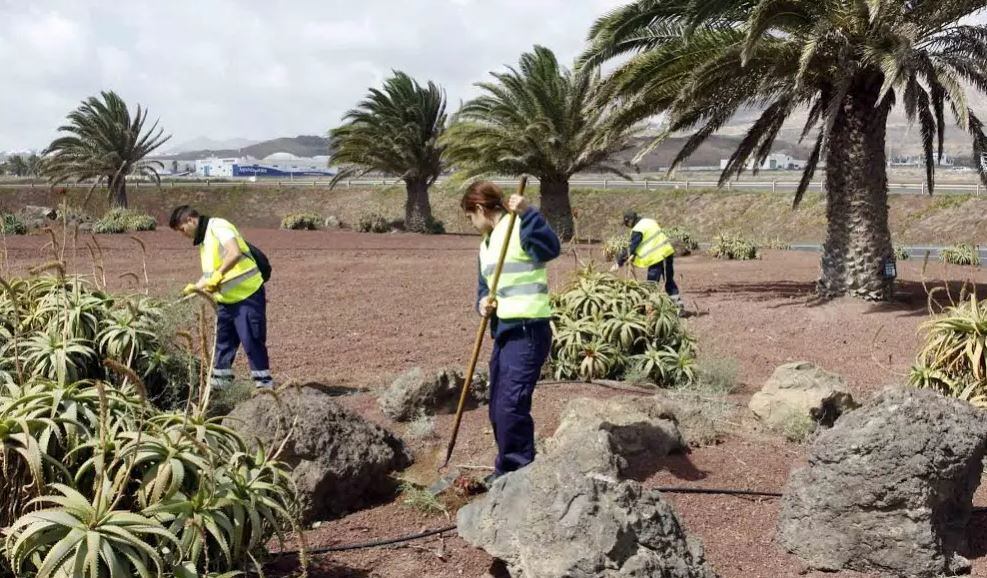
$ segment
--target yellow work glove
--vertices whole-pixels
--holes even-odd
[[[182,291],[182,294],[187,296],[192,294],[197,290],[197,286],[194,284],[190,283],[185,286]]]
[[[220,271],[215,271],[206,283],[205,286],[205,290],[211,293],[217,291],[223,279],[223,275]]]

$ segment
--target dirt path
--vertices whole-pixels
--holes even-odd
[[[279,378],[346,386],[355,393],[341,397],[342,403],[403,435],[405,426],[391,423],[378,412],[373,391],[412,366],[463,365],[478,320],[471,310],[476,285],[476,237],[395,235],[247,230],[247,237],[269,254],[275,269],[269,292],[271,365]],[[741,406],[781,362],[807,360],[847,377],[857,397],[865,398],[884,385],[902,382],[918,345],[918,327],[926,317],[927,304],[922,283],[936,284],[940,278],[987,283],[982,270],[929,265],[924,274],[922,262],[901,263],[899,298],[891,304],[874,305],[848,300],[815,304],[810,293],[818,269],[817,254],[768,251],[761,261],[726,263],[699,256],[677,259],[675,271],[693,317],[687,322],[698,337],[702,356],[736,358],[743,388],[734,398]],[[772,545],[777,503],[726,497],[668,495],[689,530],[703,539],[709,559],[723,578],[795,576],[803,569],[799,561]],[[640,479],[647,485],[698,485],[779,490],[805,453],[801,447],[748,432],[730,437],[725,443],[657,463]],[[452,535],[403,546],[319,557],[314,576],[434,577],[483,576],[492,560]],[[326,523],[308,534],[310,546],[356,542],[414,532],[451,523],[445,516],[426,516],[401,504],[399,500]],[[151,253],[147,265],[153,294],[170,295],[198,275],[196,254],[187,241],[168,230],[140,235]],[[578,395],[608,396],[616,393],[596,386],[545,386],[537,390],[534,403],[538,438],[551,436],[564,403]],[[467,414],[454,463],[484,466],[492,462],[493,444],[483,408]],[[139,290],[118,275],[142,268],[136,243],[126,237],[99,237],[111,290]],[[7,240],[8,275],[20,273],[47,259],[40,250],[47,239],[35,236]],[[445,415],[437,420],[438,443],[417,447],[421,469],[427,467],[451,429],[451,419]],[[558,288],[576,261],[568,254],[549,268],[553,286]],[[975,542],[975,572],[987,573],[984,538]],[[83,249],[72,259],[74,270],[91,271],[88,253]],[[982,489],[979,503],[987,506],[987,496]],[[987,519],[974,524],[982,532]]]

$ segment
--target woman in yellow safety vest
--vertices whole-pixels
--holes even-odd
[[[493,183],[482,181],[471,184],[462,198],[461,205],[474,227],[484,235],[479,249],[477,312],[490,318],[494,344],[489,367],[490,391],[489,415],[498,449],[494,473],[485,480],[488,484],[498,477],[529,464],[535,457],[534,424],[531,414],[532,394],[551,346],[552,336],[550,321],[552,311],[549,299],[546,263],[560,255],[560,241],[543,216],[520,195],[513,195],[505,201],[501,190]],[[489,288],[504,242],[508,247],[495,297],[489,294]],[[508,212],[518,214],[518,221],[507,239]]]
[[[617,271],[629,258],[634,266],[647,269],[647,281],[659,283],[664,276],[666,292],[681,312],[683,308],[679,290],[674,278],[674,249],[670,240],[655,220],[639,217],[637,213],[631,210],[624,213],[623,224],[632,229],[631,236],[628,248],[620,252],[617,257],[617,262],[610,271]]]

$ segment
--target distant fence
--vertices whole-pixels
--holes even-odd
[[[631,180],[615,179],[575,179],[570,180],[570,187],[575,188],[665,190],[669,189],[686,190],[713,189],[719,187],[716,180],[679,180],[675,181],[640,179]],[[329,185],[329,179],[255,180],[215,180],[190,179],[162,181],[162,188],[196,186],[209,187],[264,186],[314,187]],[[793,193],[798,187],[798,181],[773,180],[769,181],[743,181],[729,181],[720,189],[728,191],[782,192]],[[979,196],[987,191],[980,183],[957,183],[941,182],[936,184],[935,192],[947,194],[970,194]],[[401,179],[363,178],[342,181],[336,186],[344,188],[375,186],[391,186],[403,184]],[[923,182],[909,183],[888,183],[889,194],[906,195],[922,195],[928,192],[927,184]],[[47,184],[42,182],[0,183],[0,189],[47,188]],[[808,191],[824,192],[824,182],[811,182]],[[493,183],[508,186],[516,184],[518,180],[504,179],[493,179]],[[90,188],[92,183],[61,184],[60,187]],[[147,182],[134,181],[127,184],[132,187],[157,186]],[[439,179],[436,184],[441,184],[448,179]],[[532,179],[532,183],[537,183],[538,179]]]

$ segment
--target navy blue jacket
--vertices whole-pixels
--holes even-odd
[[[561,244],[559,238],[538,210],[530,206],[523,214],[519,215],[520,225],[520,240],[522,248],[530,257],[539,262],[548,262],[558,257],[561,252]],[[547,324],[549,319],[499,319],[495,314],[490,321],[492,335],[496,338],[515,328],[533,324]],[[476,306],[477,311],[480,300],[489,294],[489,288],[484,277],[478,259],[478,284]]]

